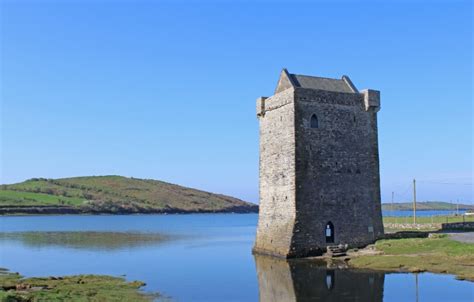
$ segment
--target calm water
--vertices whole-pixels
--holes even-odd
[[[49,232],[25,236],[1,237],[0,265],[28,276],[62,275],[90,273],[116,275],[125,275],[128,280],[144,280],[147,284],[145,291],[158,291],[178,301],[259,301],[329,301],[473,301],[473,284],[466,281],[457,281],[452,276],[424,273],[417,276],[410,274],[389,274],[349,270],[330,270],[307,261],[285,261],[264,257],[255,258],[250,254],[255,234],[257,214],[222,214],[206,215],[83,216],[0,217],[1,232]],[[94,232],[95,239],[84,240],[75,233],[62,236],[53,235],[57,232]],[[138,232],[149,234],[136,239],[120,236],[119,232]],[[110,235],[101,238],[97,232],[113,232],[117,239],[110,240]],[[166,235],[167,240],[154,240],[154,233]]]

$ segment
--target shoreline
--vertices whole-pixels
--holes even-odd
[[[141,211],[125,210],[111,211],[107,210],[103,211],[60,206],[37,206],[33,207],[25,206],[0,206],[0,216],[37,216],[60,215],[159,215],[188,214],[258,214],[259,212],[257,203],[255,206],[243,207],[233,207],[228,209],[216,210],[193,210],[171,209],[161,209]],[[395,219],[406,219],[413,216],[395,216],[385,215],[384,218]],[[452,217],[456,217],[469,216],[464,214],[452,215],[445,214],[436,216],[443,217],[447,216]],[[450,210],[416,210],[421,212],[438,211],[453,212]],[[423,220],[428,217],[420,216],[419,219]],[[412,212],[408,210],[400,210],[398,211]],[[409,225],[413,223],[405,223]]]
[[[222,213],[243,214],[258,213],[258,205],[253,206],[238,206],[217,210],[188,210],[172,208],[166,209],[149,209],[142,211],[124,209],[110,210],[105,210],[85,208],[81,208],[62,206],[38,206],[32,207],[24,206],[26,207],[16,206],[0,206],[0,216],[32,216],[55,215],[153,215],[160,214],[164,215],[181,214],[224,214]]]
[[[474,244],[457,241],[449,238],[448,234],[442,233],[432,233],[433,235],[423,238],[382,239],[362,249],[353,250],[348,252],[347,256],[344,260],[350,268],[361,269],[370,269],[380,271],[400,273],[412,273],[429,272],[433,273],[454,275],[456,279],[474,282],[474,272],[472,268],[474,265]]]
[[[128,301],[141,301],[139,302],[151,301],[161,296],[159,293],[152,293],[141,291],[147,283],[140,281],[128,281],[122,276],[101,275],[89,274],[59,276],[37,277],[25,277],[16,272],[10,272],[8,269],[0,268],[0,301],[18,301],[55,300],[53,301],[78,300],[117,301],[125,300]]]

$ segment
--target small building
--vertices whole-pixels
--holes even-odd
[[[260,211],[254,252],[273,255],[286,258],[304,257],[322,254],[329,245],[346,244],[350,247],[360,247],[371,243],[384,234],[381,212],[377,116],[380,106],[380,91],[367,89],[359,92],[347,76],[336,79],[290,74],[285,68],[281,73],[274,95],[270,97],[260,97],[257,101],[257,116],[259,120],[260,144],[259,177]]]

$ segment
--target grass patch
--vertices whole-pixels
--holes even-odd
[[[51,195],[43,193],[27,192],[16,191],[10,190],[0,190],[0,206],[37,206],[60,205],[71,205],[75,206],[80,205],[84,203],[85,199],[62,196]]]
[[[392,271],[407,271],[411,272],[424,271],[453,274],[458,278],[474,281],[474,245],[451,240],[445,235],[439,235],[432,238],[398,239],[384,240],[376,241],[375,248],[383,253],[380,255],[367,255],[354,258],[350,260],[350,265],[357,268],[365,268]]]
[[[146,284],[139,281],[127,282],[122,278],[99,275],[83,275],[60,277],[34,278],[24,278],[19,274],[2,271],[0,274],[0,300],[3,301],[100,301],[108,302],[113,301],[150,301],[157,296],[143,293],[138,290]]]

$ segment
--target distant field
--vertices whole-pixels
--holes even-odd
[[[457,204],[445,202],[431,201],[427,201],[425,202],[417,202],[417,210],[423,211],[424,210],[445,210],[454,211],[458,209],[461,210],[474,210],[474,205],[466,204]],[[384,211],[397,210],[413,210],[413,202],[404,202],[402,203],[392,203],[394,204],[386,203],[381,204]]]
[[[474,222],[474,215],[469,216],[445,216],[417,217],[416,221],[418,225],[419,224],[429,224],[433,223],[437,224],[442,223],[448,223],[458,222],[469,221]],[[406,217],[383,217],[383,222],[386,223],[413,223],[413,216],[408,216]]]
[[[413,219],[412,215],[407,217],[383,217],[384,227],[385,232],[390,233],[400,231],[436,231],[441,229],[441,223],[468,222],[474,222],[474,216],[431,216],[417,217],[416,224],[413,224]]]

